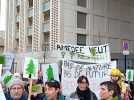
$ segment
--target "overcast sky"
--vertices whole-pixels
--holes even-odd
[[[1,13],[0,16],[1,14],[0,19],[0,30],[5,30],[6,26],[6,0],[1,0],[1,7],[0,5],[1,9]]]

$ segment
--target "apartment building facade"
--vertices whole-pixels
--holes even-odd
[[[55,49],[56,43],[61,43],[79,45],[95,45],[108,43],[110,44],[112,60],[113,59],[117,60],[119,66],[124,66],[124,57],[122,53],[122,45],[123,41],[128,41],[130,54],[127,58],[127,65],[131,67],[134,65],[133,61],[134,47],[133,49],[134,43],[134,38],[133,40],[134,32],[134,0],[8,0],[7,13],[7,23],[5,43],[5,52],[16,52],[20,53],[35,52],[42,52],[51,50]]]

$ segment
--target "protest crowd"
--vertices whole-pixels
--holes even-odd
[[[24,67],[23,74],[17,73],[12,73],[9,71],[6,72],[1,75],[0,84],[0,100],[134,100],[134,82],[131,75],[131,71],[126,75],[122,70],[118,68],[114,61],[111,61],[110,56],[108,45],[101,45],[103,46],[94,47],[80,47],[81,54],[83,54],[82,56],[78,55],[78,58],[85,57],[82,59],[86,59],[85,56],[86,55],[90,56],[88,51],[84,54],[83,50],[87,51],[90,48],[90,53],[92,57],[88,57],[90,58],[90,62],[95,62],[93,63],[76,61],[70,60],[66,60],[64,59],[60,65],[55,63],[47,64],[45,64],[39,68],[38,69],[39,64],[38,64],[36,59],[30,58],[26,58],[25,61]],[[71,54],[71,58],[72,60],[74,56],[76,60],[75,51],[74,53],[69,53]],[[67,53],[63,53],[62,58],[65,58]],[[109,62],[107,63],[97,63],[97,61],[100,62]],[[98,49],[101,48],[100,50],[104,50],[101,53]],[[97,59],[96,56],[100,56]]]
[[[33,80],[32,83],[33,86],[38,84],[41,85],[41,92],[32,92],[29,98],[29,82],[30,80],[23,79],[21,75],[18,73],[14,73],[16,74],[12,75],[12,79],[10,80],[10,84],[6,86],[5,84],[2,84],[6,100],[100,100],[133,100],[133,96],[134,94],[132,93],[133,91],[131,87],[130,89],[130,84],[126,83],[124,78],[125,78],[123,74],[121,73],[119,69],[115,68],[111,70],[111,80],[102,82],[98,88],[99,94],[99,99],[96,95],[90,88],[90,83],[87,77],[83,75],[78,78],[77,82],[77,86],[75,91],[70,94],[70,96],[66,96],[62,94],[62,89],[61,82],[56,80],[52,79],[49,80],[44,83],[43,82],[42,76],[36,80]],[[40,88],[35,88],[38,89]]]

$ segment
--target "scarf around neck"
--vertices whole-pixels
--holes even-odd
[[[82,91],[77,87],[76,91],[78,96],[80,100],[90,100],[91,96],[91,92],[89,88],[88,88],[84,91]]]

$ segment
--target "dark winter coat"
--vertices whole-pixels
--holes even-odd
[[[83,91],[79,90],[79,88],[77,88],[75,92],[70,95],[70,99],[71,98],[82,100],[98,100],[97,97],[94,92],[93,92],[88,88],[87,90]]]

